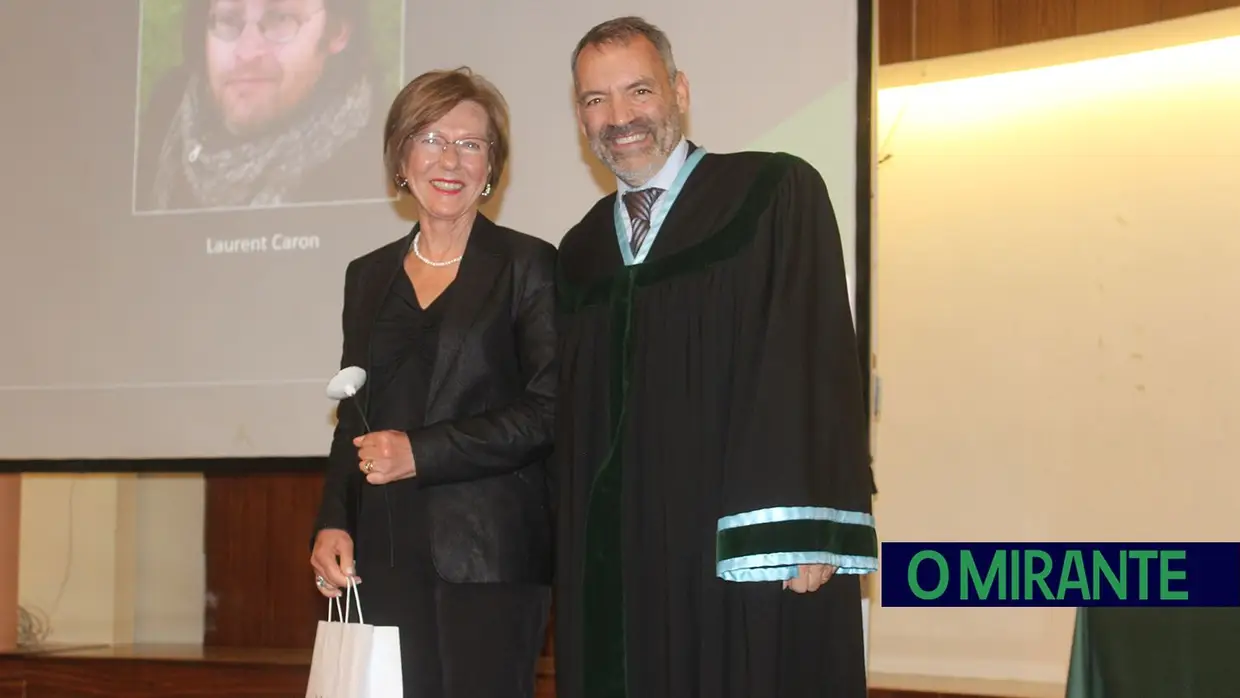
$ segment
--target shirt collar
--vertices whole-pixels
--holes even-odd
[[[688,153],[688,140],[682,137],[679,143],[672,151],[664,165],[657,174],[644,184],[638,187],[631,187],[621,180],[617,179],[617,185],[618,195],[623,196],[624,193],[635,190],[656,187],[666,190],[670,189],[681,169],[687,161]]]

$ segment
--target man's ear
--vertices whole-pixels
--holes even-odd
[[[676,95],[676,103],[682,113],[688,113],[690,105],[690,88],[688,79],[683,71],[678,71],[674,80],[674,87]]]
[[[329,53],[334,54],[338,54],[347,47],[351,37],[352,23],[345,21],[339,22],[330,22],[328,25],[328,32],[326,45]]]

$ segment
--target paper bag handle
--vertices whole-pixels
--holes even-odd
[[[343,622],[348,622],[352,602],[356,601],[359,623],[364,623],[360,599],[360,595],[357,590],[357,585],[354,577],[349,576],[349,584],[346,593],[346,604],[344,616],[342,617]]]
[[[333,622],[333,606],[340,621],[344,623],[349,622],[350,612],[352,608],[352,604],[356,601],[359,623],[364,623],[360,600],[360,594],[358,594],[356,581],[353,577],[349,577],[349,584],[346,591],[346,604],[342,611],[339,596],[328,599],[328,607],[327,622]]]
[[[336,615],[340,617],[341,622],[344,622],[344,614],[338,597],[333,597],[328,599],[328,607],[327,622],[333,622],[333,614],[332,610],[334,605]]]

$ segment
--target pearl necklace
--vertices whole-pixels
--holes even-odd
[[[446,267],[460,262],[463,257],[463,254],[456,257],[450,260],[440,261],[433,261],[424,256],[419,249],[420,230],[415,236],[412,245],[414,254],[419,260],[428,265],[434,267]]]

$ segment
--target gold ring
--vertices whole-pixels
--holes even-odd
[[[374,465],[373,460],[367,460],[363,466],[364,472],[369,473],[373,470]]]

